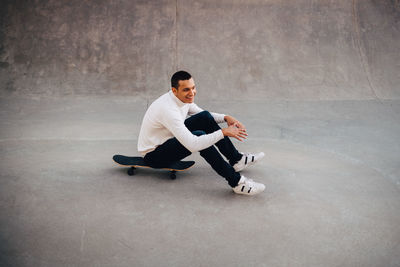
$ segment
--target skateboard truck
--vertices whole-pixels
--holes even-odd
[[[135,171],[137,169],[134,167],[130,167],[127,172],[129,176],[131,176],[135,175]],[[171,170],[170,173],[170,178],[173,180],[177,179],[176,178],[176,172],[175,170]]]
[[[130,167],[127,172],[129,176],[131,176],[135,174],[134,172],[136,168],[134,167]]]

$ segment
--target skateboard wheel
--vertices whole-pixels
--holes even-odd
[[[170,177],[172,180],[176,179],[176,172],[175,171],[171,171],[170,176]]]
[[[134,170],[136,169],[132,167],[130,168],[129,168],[127,172],[129,176],[135,175],[134,174]]]

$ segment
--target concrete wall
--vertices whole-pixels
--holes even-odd
[[[230,100],[299,99],[332,100],[363,99],[400,99],[400,4],[398,0],[328,0],[324,1],[302,0],[295,1],[283,0],[237,0],[203,1],[161,0],[140,1],[125,0],[107,1],[71,0],[67,1],[53,0],[1,1],[0,60],[0,92],[1,96],[22,95],[56,96],[71,95],[127,95],[150,100],[168,90],[170,74],[179,69],[186,69],[192,73],[198,86],[200,99],[212,100],[224,97]]]

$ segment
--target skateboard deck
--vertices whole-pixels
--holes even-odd
[[[130,167],[127,172],[130,176],[134,175],[135,173],[135,169],[139,167],[148,168],[153,168],[146,164],[143,158],[144,157],[132,157],[121,155],[115,155],[114,154],[113,159],[117,164]],[[170,178],[172,179],[176,179],[176,172],[179,171],[183,171],[188,169],[194,165],[196,163],[193,161],[177,161],[168,166],[153,169],[162,169],[170,171]]]

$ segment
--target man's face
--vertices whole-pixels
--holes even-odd
[[[184,103],[192,103],[194,102],[194,98],[196,94],[196,89],[195,84],[193,78],[188,79],[190,80],[180,80],[179,82],[179,86],[177,89],[173,87],[172,86],[172,90],[175,96]]]

